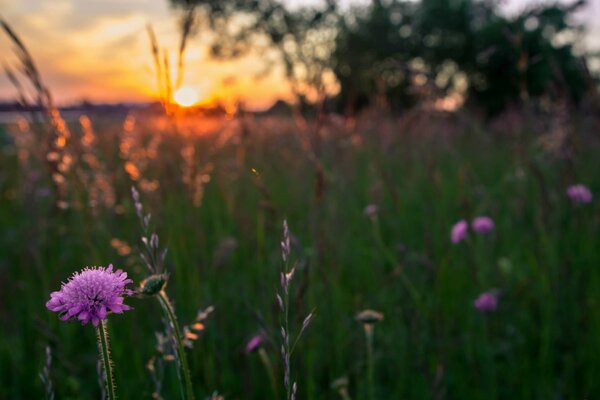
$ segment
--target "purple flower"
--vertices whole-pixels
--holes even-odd
[[[489,233],[494,230],[495,226],[494,221],[489,217],[485,216],[481,216],[474,219],[471,224],[472,227],[475,232],[481,234],[485,234]]]
[[[62,284],[60,291],[50,293],[51,298],[46,304],[47,309],[60,313],[60,319],[64,321],[74,319],[81,321],[83,326],[90,322],[96,327],[100,320],[106,319],[108,312],[121,313],[131,308],[123,303],[124,297],[132,294],[131,290],[124,288],[133,281],[127,278],[127,274],[121,270],[114,272],[112,264],[108,268],[100,267],[86,268],[79,272],[75,272],[67,282]]]
[[[377,214],[379,209],[377,205],[375,204],[368,204],[363,211],[363,214],[368,217],[371,218],[375,217]]]
[[[452,243],[456,244],[466,239],[468,232],[468,225],[467,221],[463,219],[463,220],[458,221],[452,228],[451,233],[451,239]]]
[[[487,313],[492,312],[496,310],[498,305],[498,296],[497,292],[493,290],[480,294],[474,302],[474,307],[479,311],[483,313]]]
[[[252,353],[259,349],[262,345],[263,341],[263,336],[260,334],[258,334],[254,336],[247,342],[246,347],[246,352],[248,353]]]
[[[566,192],[568,197],[575,203],[582,204],[589,203],[593,200],[593,196],[589,188],[582,184],[576,184],[568,187]]]

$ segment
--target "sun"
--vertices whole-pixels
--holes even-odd
[[[179,105],[183,107],[189,107],[194,105],[199,102],[200,98],[197,90],[193,88],[188,86],[184,86],[179,89],[173,94],[173,98],[175,102]]]

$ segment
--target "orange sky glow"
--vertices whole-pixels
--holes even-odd
[[[169,49],[173,66],[172,76],[175,76],[176,51],[179,38],[177,12],[170,7],[167,0],[152,1],[142,0],[0,0],[1,16],[10,23],[28,47],[37,63],[43,78],[59,104],[69,104],[87,100],[98,102],[149,101],[157,98],[158,92],[146,25],[152,24],[162,48]],[[251,55],[235,61],[221,62],[210,59],[207,48],[209,40],[208,33],[201,32],[191,40],[185,59],[185,74],[182,84],[195,90],[201,103],[220,101],[227,104],[240,100],[251,109],[265,109],[278,98],[290,100],[292,96],[281,67],[276,66],[262,78],[256,78],[265,68],[264,56]],[[0,64],[18,65],[11,53],[11,44],[4,35],[0,35]],[[5,75],[0,73],[0,101],[15,99],[15,92]],[[590,37],[598,37],[599,29],[600,2],[591,1],[589,16],[596,16]],[[528,2],[545,0],[508,0],[516,8]],[[300,0],[289,0],[301,4]]]
[[[172,76],[176,75],[176,57],[179,38],[176,12],[170,8],[167,1],[149,2],[138,0],[116,1],[109,0],[77,2],[69,0],[11,2],[0,0],[3,16],[21,37],[37,62],[43,78],[59,104],[75,103],[85,99],[100,102],[143,101],[157,99],[158,90],[146,27],[148,23],[152,24],[161,48],[168,49],[172,63]],[[283,78],[283,70],[276,67],[264,78],[257,78],[266,66],[256,55],[230,62],[219,62],[210,59],[207,48],[207,38],[201,33],[192,39],[186,52],[183,85],[197,91],[201,103],[220,101],[226,104],[240,100],[253,109],[267,108],[277,98],[291,99],[290,89]],[[4,36],[0,36],[0,61],[16,67],[16,60],[11,56],[10,43]],[[3,74],[0,78],[0,101],[15,98],[15,92]]]

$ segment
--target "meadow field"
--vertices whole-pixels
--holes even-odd
[[[171,300],[184,337],[195,398],[258,399],[286,398],[281,327],[292,342],[305,327],[288,363],[297,399],[494,399],[593,399],[600,393],[600,207],[598,201],[567,195],[567,188],[580,183],[600,194],[600,141],[592,125],[570,126],[566,132],[537,133],[526,124],[497,132],[465,114],[422,110],[400,119],[375,110],[348,121],[334,115],[313,117],[233,115],[217,120],[198,117],[165,117],[132,112],[125,117],[84,116],[65,122],[55,115],[46,123],[24,118],[0,126],[0,399],[97,398],[104,391],[93,326],[62,322],[46,305],[52,293],[75,272],[87,266],[109,266],[126,271],[136,293],[124,300],[133,309],[107,318],[117,392],[120,399],[179,398],[178,355],[170,338],[175,334],[154,297],[140,295],[140,285],[151,273],[139,253],[168,248],[163,266],[169,277],[164,291]],[[131,188],[138,191],[143,214],[152,213],[147,229],[139,221]],[[277,300],[289,284],[288,326]],[[488,229],[477,229],[471,221],[484,215],[494,222]],[[53,125],[53,143],[47,146],[49,123]],[[287,238],[283,236],[284,219],[290,228]]]

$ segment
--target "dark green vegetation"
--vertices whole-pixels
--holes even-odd
[[[544,137],[558,152],[547,151],[531,133],[492,136],[476,126],[429,134],[381,116],[360,118],[355,129],[346,129],[332,121],[316,135],[313,121],[305,129],[288,120],[268,119],[225,121],[216,135],[197,136],[189,127],[203,126],[203,120],[180,127],[177,135],[171,126],[141,116],[128,122],[94,119],[85,136],[79,124],[73,124],[63,153],[73,157],[62,192],[70,208],[56,209],[41,139],[14,143],[13,137],[29,138],[33,130],[26,129],[0,139],[0,398],[21,399],[43,398],[44,389],[38,378],[44,359],[44,346],[51,345],[54,357],[51,375],[59,399],[99,398],[94,328],[61,321],[44,307],[49,295],[74,271],[88,265],[112,264],[127,271],[137,284],[148,275],[138,257],[140,229],[130,197],[130,185],[135,184],[162,240],[169,248],[166,266],[171,275],[167,289],[182,325],[192,323],[199,308],[216,307],[188,355],[198,399],[217,390],[229,399],[272,398],[268,378],[257,354],[244,354],[245,343],[265,325],[273,341],[266,346],[283,394],[278,341],[278,312],[275,293],[279,283],[281,223],[287,217],[294,238],[292,259],[300,262],[293,287],[291,319],[296,327],[313,307],[317,313],[292,359],[292,377],[298,381],[298,399],[335,399],[332,381],[347,375],[351,398],[365,399],[368,391],[364,332],[354,316],[366,307],[381,311],[386,317],[374,329],[375,398],[590,398],[600,391],[600,300],[599,203],[575,206],[564,196],[567,185],[580,181],[600,194],[599,140],[584,133]],[[118,392],[123,399],[149,398],[155,387],[145,365],[155,354],[155,332],[163,329],[157,302],[134,298],[127,301],[135,310],[108,319]],[[468,241],[455,246],[450,243],[450,228],[457,220],[487,214],[496,221],[496,231],[488,238],[471,234]],[[497,312],[483,315],[472,306],[479,293],[495,288],[502,292]],[[167,399],[179,398],[174,364],[166,363],[163,396]],[[368,203],[380,206],[376,220],[362,214]]]

